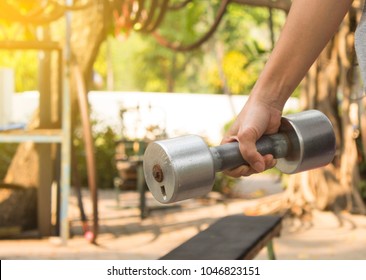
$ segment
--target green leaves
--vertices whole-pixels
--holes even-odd
[[[118,61],[120,69],[115,73],[115,77],[121,77],[120,71],[129,76],[128,80],[130,88],[122,87],[128,90],[156,91],[195,92],[223,93],[225,82],[231,94],[247,94],[255,82],[272,47],[268,22],[269,14],[268,9],[248,7],[243,5],[230,4],[218,29],[210,40],[194,51],[186,52],[174,52],[158,44],[150,34],[135,34],[125,41],[123,49],[128,50],[129,55]],[[168,11],[158,31],[166,40],[180,44],[187,45],[198,40],[211,28],[221,1],[193,1],[178,11]],[[273,12],[275,31],[278,34],[285,15],[279,12]],[[224,46],[221,62],[217,58],[218,54],[215,48],[216,43]],[[220,76],[220,70],[224,76]]]

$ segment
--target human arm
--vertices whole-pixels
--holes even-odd
[[[255,142],[264,134],[271,134],[278,131],[283,108],[287,100],[303,78],[308,70],[335,32],[354,0],[294,0],[279,39],[271,55],[251,92],[247,102],[237,117],[234,123],[223,138],[222,143],[226,143],[235,140],[239,141],[239,147],[242,155],[251,166],[244,166],[225,172],[229,175],[235,177],[244,176],[263,171],[274,166],[275,161],[271,155],[261,156],[255,148]]]

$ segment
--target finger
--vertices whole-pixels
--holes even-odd
[[[249,176],[253,174],[258,173],[256,170],[251,167],[247,165],[243,165],[236,168],[224,171],[223,173],[226,175],[236,178],[237,178],[244,176]],[[269,154],[264,156],[263,155],[263,159],[265,164],[265,170],[273,168],[276,164],[277,163],[276,159],[273,158],[273,155]]]
[[[273,168],[276,164],[277,163],[276,159],[273,158],[273,155],[270,154],[268,155],[263,156],[264,161],[265,165],[265,170]],[[246,167],[248,168],[244,168],[239,171],[239,170],[236,172],[241,172],[241,176],[249,176],[253,174],[260,173],[251,167],[247,166]]]
[[[254,128],[249,127],[241,132],[238,136],[239,144],[239,148],[241,153],[243,157],[254,170],[258,172],[261,172],[265,170],[265,164],[263,156],[258,152],[256,146],[256,142],[258,139],[257,135],[258,135]]]
[[[241,174],[241,176],[245,177],[250,176],[254,174],[257,174],[258,172],[252,168],[250,166],[249,169]]]
[[[224,171],[224,174],[235,178],[238,178],[242,176],[250,176],[245,174],[249,173],[249,172],[251,168],[250,167],[246,165],[243,165],[236,168],[227,170]]]
[[[273,155],[269,154],[263,157],[265,164],[265,168],[266,170],[269,169],[273,168],[276,164],[277,163],[276,159],[273,158]]]

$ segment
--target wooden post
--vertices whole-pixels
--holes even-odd
[[[51,198],[52,183],[55,179],[55,144],[43,144],[36,144],[39,160],[38,195],[38,216],[38,228],[41,236],[49,236],[53,234],[52,230],[51,215],[52,211]],[[51,74],[56,67],[52,67],[52,52],[49,50],[39,51],[39,75],[38,80],[40,97],[39,100],[39,128],[46,129],[56,128],[55,125],[55,111],[58,112],[55,102],[51,102],[55,99],[55,91],[57,95],[57,81],[55,88],[53,81],[54,75]],[[49,27],[44,27],[42,31],[43,42],[50,40]]]

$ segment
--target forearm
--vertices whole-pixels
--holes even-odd
[[[256,98],[268,102],[281,111],[286,101],[301,81],[315,60],[336,31],[339,25],[352,4],[353,0],[294,0],[291,9],[280,37],[268,61],[251,93],[251,98]]]

